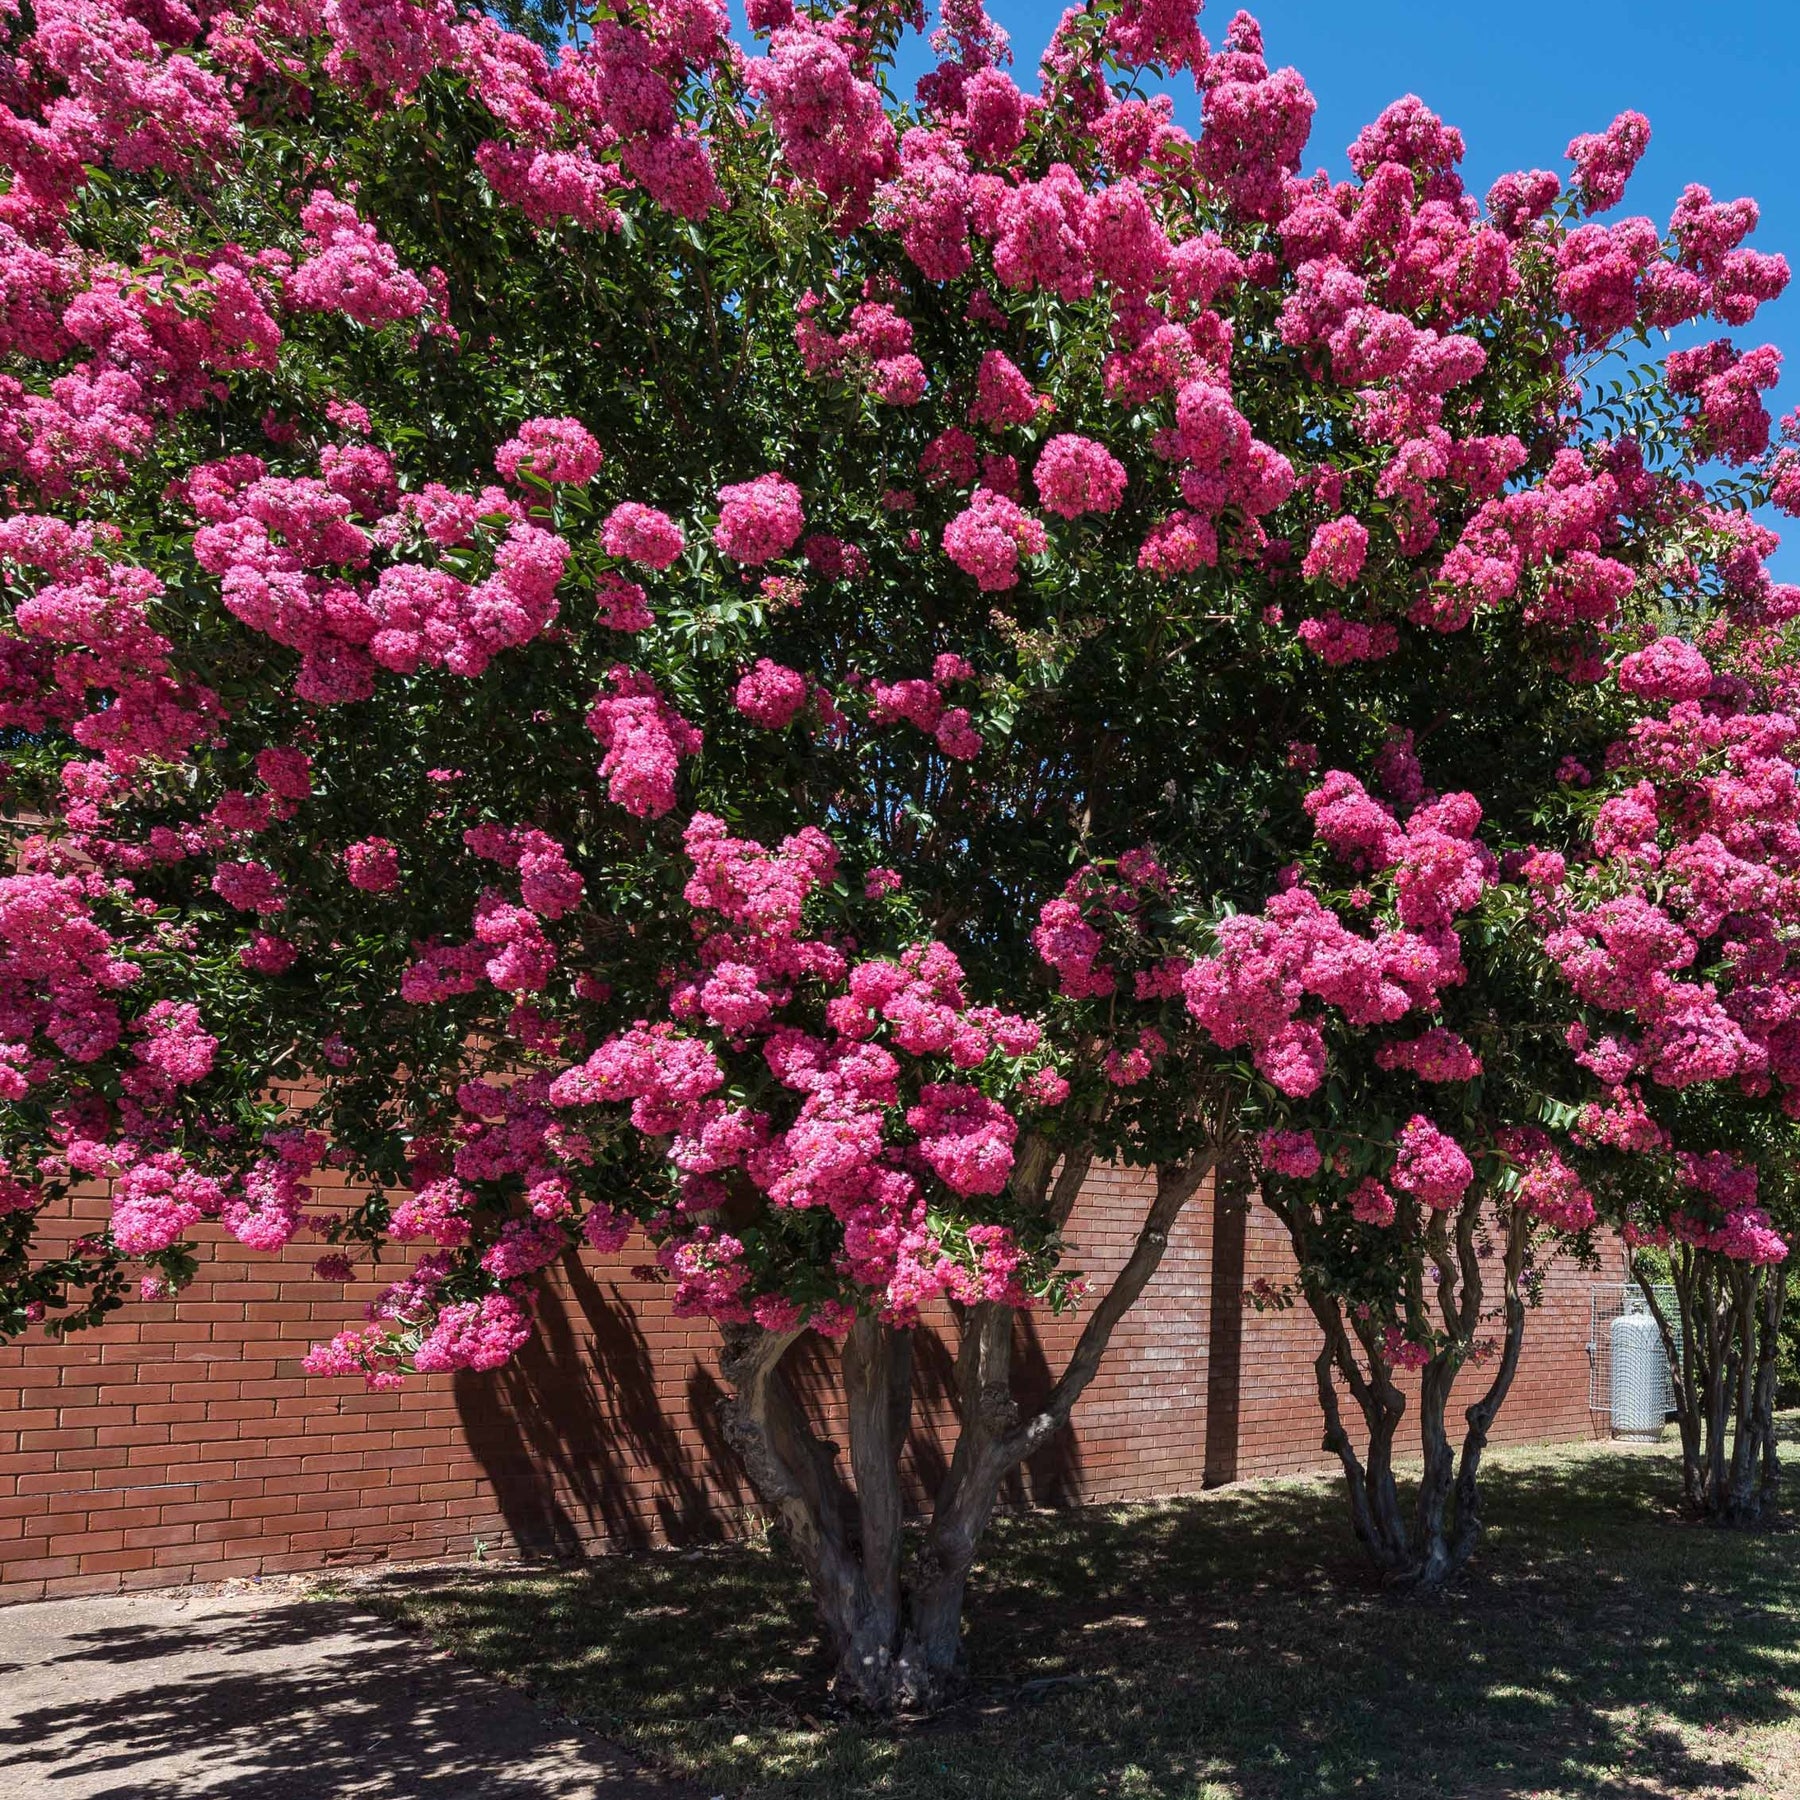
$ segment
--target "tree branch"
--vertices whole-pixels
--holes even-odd
[[[1088,1320],[1075,1349],[1044,1406],[1031,1416],[999,1448],[1012,1464],[1023,1461],[1067,1423],[1074,1406],[1098,1370],[1118,1324],[1140,1296],[1161,1263],[1174,1222],[1219,1159],[1210,1148],[1179,1164],[1158,1166],[1156,1195],[1130,1255]]]

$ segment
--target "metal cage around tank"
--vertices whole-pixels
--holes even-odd
[[[1588,1344],[1590,1413],[1605,1418],[1614,1436],[1657,1438],[1674,1410],[1674,1385],[1666,1346],[1647,1299],[1635,1283],[1595,1285],[1590,1291],[1590,1330]],[[1652,1288],[1658,1306],[1672,1330],[1679,1356],[1681,1332],[1675,1289],[1664,1283]]]

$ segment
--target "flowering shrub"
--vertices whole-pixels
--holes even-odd
[[[1030,95],[978,3],[947,5],[915,106],[880,85],[909,10],[752,7],[757,54],[733,48],[713,0],[602,10],[555,55],[472,9],[229,3],[208,13],[50,0],[2,28],[0,218],[0,687],[16,868],[0,882],[0,1323],[71,1328],[187,1280],[202,1220],[264,1250],[313,1236],[328,1283],[399,1243],[411,1267],[308,1365],[393,1388],[415,1371],[495,1368],[529,1338],[534,1286],[559,1257],[646,1237],[679,1311],[720,1325],[730,1441],[810,1571],[845,1692],[875,1706],[929,1702],[957,1669],[962,1588],[1002,1481],[1066,1421],[1200,1181],[1255,1142],[1328,1341],[1321,1369],[1392,1419],[1393,1369],[1422,1367],[1435,1422],[1485,1315],[1474,1240],[1500,1225],[1509,1380],[1536,1256],[1667,1189],[1681,1154],[1758,1164],[1765,1187],[1695,1187],[1667,1228],[1724,1258],[1771,1257],[1789,1086],[1787,619],[1745,499],[1796,496],[1795,447],[1762,410],[1774,355],[1719,340],[1591,398],[1575,373],[1654,327],[1747,323],[1787,266],[1744,245],[1755,209],[1688,190],[1671,224],[1601,223],[1642,148],[1641,120],[1572,146],[1572,182],[1534,170],[1466,195],[1460,135],[1407,98],[1357,137],[1349,182],[1299,176],[1315,102],[1240,12],[1215,51],[1190,8],[1098,0],[1064,17]],[[1096,1156],[1155,1171],[1139,1234],[1045,1400],[1012,1394],[1015,1313],[1085,1300],[1060,1234]],[[898,1474],[914,1327],[940,1306],[958,1319],[961,1441],[916,1564],[901,1576]],[[803,1330],[839,1341],[858,1519],[784,1372]],[[41,1228],[75,1183],[110,1183],[112,1227],[62,1247]],[[367,1191],[350,1210],[317,1210],[307,1181],[328,1166]],[[1462,1297],[1432,1326],[1424,1271],[1455,1264]],[[1356,1505],[1382,1483],[1383,1426],[1367,1470],[1345,1449]],[[1188,126],[1142,76],[1186,74]]]

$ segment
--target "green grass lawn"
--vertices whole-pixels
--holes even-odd
[[[804,1586],[782,1556],[749,1546],[605,1559],[568,1571],[489,1568],[384,1577],[357,1591],[450,1650],[535,1694],[708,1792],[747,1797],[1044,1800],[1093,1795],[1132,1800],[1287,1800],[1338,1795],[1485,1800],[1501,1796],[1800,1796],[1800,1537],[1727,1534],[1679,1523],[1670,1512],[1677,1470],[1669,1449],[1592,1448],[1501,1452],[1491,1465],[1488,1536],[1475,1567],[1449,1600],[1427,1605],[1385,1599],[1360,1562],[1333,1482],[1260,1482],[1171,1503],[999,1519],[969,1598],[968,1639],[975,1684],[966,1702],[926,1724],[886,1728],[834,1717],[826,1706]]]

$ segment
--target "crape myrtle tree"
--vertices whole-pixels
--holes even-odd
[[[1684,615],[1698,642],[1628,629],[1591,718],[1561,721],[1589,732],[1593,766],[1568,756],[1562,788],[1537,806],[1533,841],[1506,849],[1484,885],[1469,879],[1462,941],[1468,978],[1445,996],[1433,1028],[1406,1044],[1360,1036],[1331,1044],[1330,1081],[1281,1106],[1259,1139],[1268,1200],[1294,1237],[1298,1289],[1325,1334],[1316,1367],[1329,1444],[1343,1460],[1356,1530],[1391,1580],[1430,1589],[1466,1562],[1480,1536],[1479,1460],[1518,1363],[1526,1312],[1548,1251],[1587,1256],[1597,1221],[1621,1229],[1672,1356],[1689,1509],[1711,1519],[1746,1524],[1768,1515],[1778,1478],[1772,1415],[1795,1163],[1793,993],[1787,962],[1797,802],[1793,717],[1776,709],[1793,685],[1780,591],[1758,581],[1754,593],[1664,593],[1661,624]],[[1308,796],[1323,847],[1297,868],[1295,892],[1323,894],[1347,914],[1418,911],[1395,821],[1347,777]],[[1406,1404],[1394,1371],[1416,1368],[1423,1475],[1409,1522],[1392,1481],[1392,1451]],[[1462,1366],[1482,1367],[1459,1453],[1444,1430],[1449,1387]],[[1468,800],[1454,795],[1413,812],[1409,836]],[[1680,1317],[1664,1318],[1650,1276],[1672,1272]],[[1694,545],[1718,552],[1717,520],[1701,506]],[[1361,1442],[1343,1428],[1340,1384],[1362,1413]],[[1360,885],[1329,893],[1347,862]],[[1422,1082],[1433,1102],[1413,1111]]]
[[[720,1325],[727,1436],[809,1574],[840,1691],[874,1708],[930,1704],[957,1673],[964,1586],[1001,1482],[1067,1420],[1193,1193],[1244,1131],[1323,1131],[1336,1184],[1306,1190],[1333,1248],[1301,1260],[1381,1368],[1434,1332],[1417,1305],[1419,1260],[1486,1230],[1446,1195],[1500,1196],[1550,1152],[1503,1137],[1547,1090],[1514,1067],[1522,970],[1503,961],[1506,850],[1523,850],[1566,750],[1617,736],[1610,652],[1719,566],[1775,618],[1758,542],[1693,484],[1700,449],[1675,415],[1758,416],[1769,362],[1721,350],[1684,395],[1652,368],[1611,420],[1582,403],[1576,361],[1709,310],[1741,324],[1786,272],[1741,245],[1754,213],[1686,198],[1699,241],[1579,222],[1642,147],[1631,119],[1579,151],[1574,189],[1539,171],[1465,197],[1458,136],[1408,99],[1358,138],[1350,183],[1298,177],[1314,102],[1240,14],[1215,53],[1187,5],[1097,4],[1065,17],[1029,96],[977,5],[949,7],[913,102],[885,82],[904,9],[752,7],[766,50],[746,57],[709,0],[602,10],[555,53],[449,1],[150,7],[58,0],[5,15],[0,216],[0,563],[12,874],[0,882],[4,1326],[72,1329],[189,1279],[201,1220],[269,1251],[310,1233],[328,1283],[369,1264],[394,1277],[366,1320],[312,1353],[311,1369],[398,1387],[410,1372],[496,1368],[530,1338],[534,1287],[559,1257],[647,1238],[679,1308]],[[899,1480],[920,1311],[941,1300],[958,1326],[954,1455],[908,1559]],[[1141,1229],[1120,1271],[1087,1287],[1060,1235],[1096,1158],[1148,1171]],[[1021,1313],[1071,1305],[1083,1328],[1046,1398],[1022,1405],[1010,1368]],[[805,1331],[840,1345],[848,1455],[807,1415],[788,1371]],[[105,1231],[43,1230],[75,1186],[110,1191]],[[1412,1196],[1393,1224],[1356,1214],[1361,1169]],[[327,1167],[367,1190],[349,1211],[316,1211],[307,1179]],[[1192,78],[1192,132],[1148,80]],[[1571,1208],[1529,1207],[1533,1232],[1581,1227]],[[1530,1281],[1507,1237],[1506,1303]]]
[[[1795,1082],[1800,1070],[1794,977],[1789,962],[1800,824],[1791,650],[1766,616],[1730,606],[1687,642],[1666,638],[1622,659],[1618,681],[1658,704],[1634,721],[1605,757],[1606,775],[1589,797],[1585,855],[1543,885],[1540,942],[1574,1003],[1565,1038],[1587,1089],[1572,1091],[1562,1119],[1596,1171],[1595,1190],[1632,1249],[1632,1269],[1662,1330],[1672,1370],[1686,1509],[1712,1522],[1747,1526],[1767,1519],[1777,1500],[1779,1472],[1773,1417],[1788,1252],[1795,1220]],[[1779,499],[1791,451],[1782,449],[1768,470]],[[1655,1290],[1665,1273],[1677,1296],[1672,1318]]]
[[[1712,1320],[1689,1333],[1690,1383],[1685,1429],[1690,1497],[1702,1491],[1693,1434],[1733,1394],[1742,1419],[1729,1476],[1740,1492],[1755,1451],[1772,1485],[1775,1357],[1781,1232],[1793,1158],[1793,979],[1787,969],[1795,815],[1790,628],[1796,600],[1764,567],[1776,541],[1745,509],[1765,497],[1792,511],[1800,494],[1790,420],[1778,448],[1759,393],[1774,382],[1779,354],[1718,341],[1652,359],[1653,335],[1700,317],[1741,325],[1786,281],[1786,262],[1743,249],[1756,209],[1688,188],[1670,222],[1577,223],[1618,204],[1649,129],[1631,114],[1568,147],[1576,176],[1549,220],[1516,234],[1507,293],[1535,319],[1565,315],[1544,339],[1549,409],[1517,416],[1514,479],[1448,528],[1432,482],[1406,492],[1406,464],[1444,447],[1435,410],[1342,494],[1345,516],[1317,528],[1301,572],[1332,581],[1334,557],[1351,569],[1379,666],[1384,744],[1294,742],[1290,761],[1329,770],[1301,799],[1316,841],[1258,915],[1225,921],[1183,980],[1191,1010],[1217,1044],[1256,1052],[1245,1118],[1268,1117],[1256,1139],[1266,1199],[1291,1232],[1299,1273],[1257,1304],[1305,1302],[1323,1331],[1316,1372],[1328,1447],[1343,1460],[1354,1527],[1389,1580],[1429,1591],[1463,1566],[1480,1538],[1479,1461],[1518,1366],[1527,1308],[1557,1250],[1588,1259],[1598,1219],[1701,1256],[1707,1275],[1680,1287]],[[1406,293],[1407,246],[1363,237],[1398,118],[1391,112],[1350,149],[1357,183],[1293,202],[1279,225],[1302,290],[1355,278],[1392,306]],[[1416,1370],[1423,1476],[1409,1520],[1392,1475],[1407,1369]],[[1442,955],[1428,1030],[1377,979],[1408,981],[1397,944]],[[1450,184],[1461,140],[1412,115],[1412,160]],[[1487,204],[1498,221],[1521,193],[1551,199],[1555,180],[1536,173],[1499,182]],[[1463,1368],[1479,1369],[1458,1449],[1445,1423],[1452,1385]],[[1366,434],[1404,382],[1358,397],[1350,428]],[[1444,636],[1427,651],[1402,637],[1401,620]],[[1297,300],[1282,315],[1283,342],[1305,338]],[[1726,1491],[1720,1451],[1709,1447],[1710,1491]],[[1466,401],[1493,427],[1494,395]],[[1379,518],[1394,548],[1362,535]]]
[[[1633,1250],[1631,1269],[1663,1337],[1681,1446],[1682,1508],[1706,1523],[1745,1527],[1770,1523],[1778,1514],[1781,1474],[1774,1420],[1785,1297],[1785,1259],[1793,1234],[1791,1189],[1770,1189],[1793,1169],[1791,1143],[1756,1161],[1739,1161],[1747,1134],[1742,1128],[1732,1134],[1732,1151],[1677,1152],[1674,1167],[1653,1171],[1661,1178],[1627,1207]],[[1672,1312],[1662,1296],[1672,1286],[1676,1300]]]

